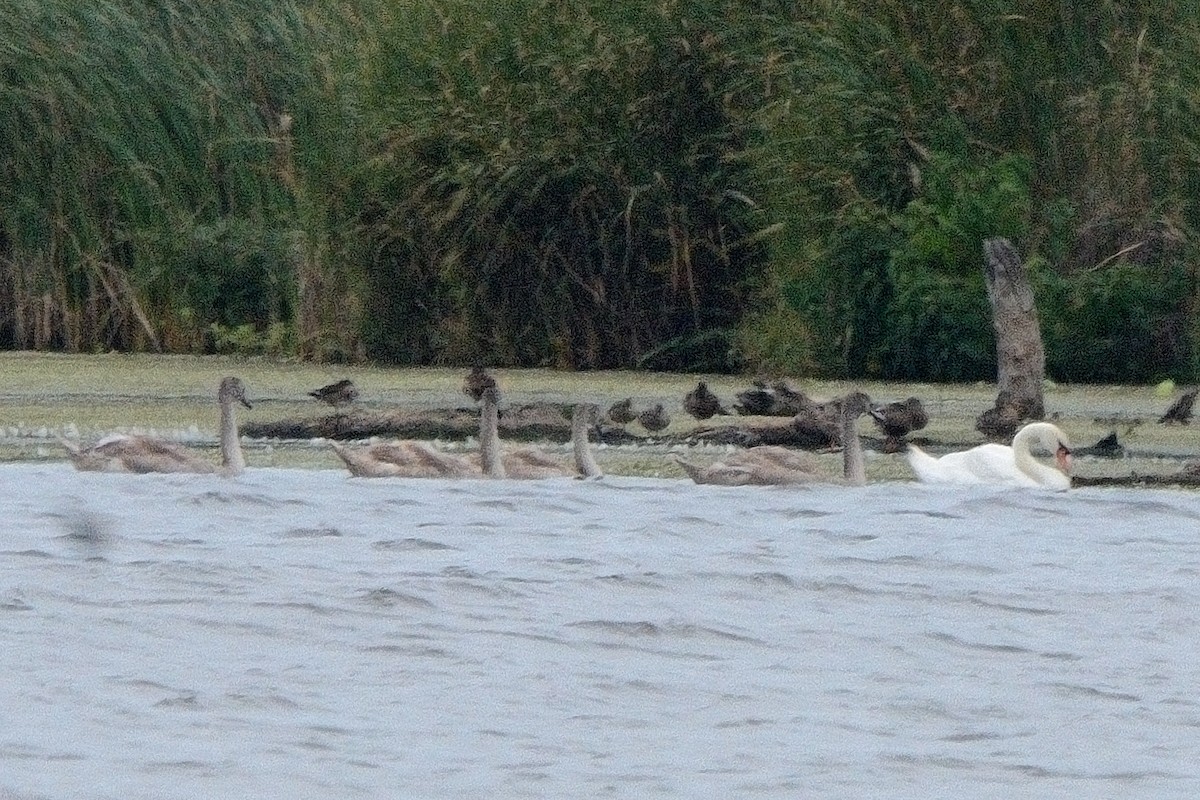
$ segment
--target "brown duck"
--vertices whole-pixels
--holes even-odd
[[[729,415],[728,411],[722,406],[719,399],[707,386],[706,382],[699,381],[696,388],[688,392],[685,396],[683,403],[684,410],[697,420],[705,420],[717,415]]]
[[[754,379],[752,388],[737,394],[734,408],[738,414],[752,416],[769,414],[775,402],[775,395],[767,386],[766,382],[762,379]]]
[[[620,425],[624,425],[637,419],[637,412],[633,409],[632,398],[627,398],[611,405],[607,412],[608,419],[614,423]]]
[[[872,407],[867,412],[877,426],[885,435],[884,451],[891,453],[903,451],[905,444],[905,437],[913,431],[923,429],[928,423],[928,416],[920,400],[914,396],[905,400]]]
[[[1184,394],[1176,401],[1172,405],[1157,422],[1161,424],[1189,424],[1196,398],[1200,389],[1192,389]]]
[[[489,388],[497,388],[497,384],[494,378],[482,366],[476,365],[465,378],[462,387],[462,392],[477,403],[482,399],[484,391]]]
[[[307,393],[312,397],[335,408],[352,403],[358,398],[359,392],[351,380],[343,379]]]
[[[653,434],[663,430],[669,426],[670,422],[670,416],[665,410],[662,403],[658,403],[652,409],[648,409],[642,412],[638,416],[638,420],[645,429]]]

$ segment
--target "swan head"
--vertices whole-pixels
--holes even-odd
[[[1057,469],[1068,476],[1072,473],[1073,467],[1072,451],[1069,439],[1065,433],[1055,425],[1049,423],[1040,422],[1027,425],[1019,434],[1032,439],[1039,447],[1052,454],[1054,458],[1054,464]]]
[[[1058,468],[1067,475],[1071,475],[1073,468],[1073,463],[1072,452],[1068,446],[1060,441],[1056,449],[1055,457]]]
[[[860,391],[855,391],[846,395],[839,400],[842,416],[852,419],[856,419],[871,410],[871,401],[868,395]]]
[[[573,411],[572,418],[573,422],[577,417],[588,425],[592,425],[598,422],[600,418],[600,409],[598,405],[589,403],[580,403],[575,406]]]
[[[239,378],[230,376],[222,379],[218,394],[218,403],[222,405],[232,405],[235,401],[240,403],[247,409],[253,408],[251,404],[245,397],[245,389],[242,382]]]

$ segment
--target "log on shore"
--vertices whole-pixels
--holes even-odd
[[[1196,473],[1185,471],[1173,474],[1140,475],[1135,474],[1116,476],[1076,476],[1072,478],[1072,487],[1091,487],[1095,486],[1112,487],[1157,488],[1200,488],[1200,473]]]
[[[240,425],[240,433],[251,438],[297,440],[320,438],[343,440],[356,440],[377,437],[404,439],[460,441],[479,436],[479,408],[445,408],[439,409],[378,411],[360,410],[338,412],[316,417],[285,419],[266,422],[248,422]],[[514,441],[541,441],[566,442],[570,440],[572,406],[557,404],[532,404],[501,409],[499,427],[502,438]],[[619,428],[599,426],[591,438],[610,444],[623,444],[644,440]]]

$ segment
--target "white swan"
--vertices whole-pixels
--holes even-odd
[[[115,434],[105,437],[90,448],[82,448],[79,444],[59,437],[67,452],[76,470],[131,473],[218,473],[228,475],[239,475],[245,468],[245,460],[241,449],[236,420],[235,403],[251,408],[241,380],[235,377],[226,377],[221,381],[217,397],[220,408],[220,448],[223,462],[219,466],[179,444],[150,437]]]
[[[1047,488],[1062,490],[1070,488],[1072,461],[1069,439],[1063,431],[1050,423],[1036,422],[1025,426],[1015,436],[1011,447],[998,444],[985,444],[966,451],[953,453],[937,458],[910,444],[907,455],[908,460],[919,481],[931,483],[984,484]],[[1035,444],[1055,455],[1053,465],[1039,462],[1030,451]]]

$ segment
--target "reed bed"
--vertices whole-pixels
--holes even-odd
[[[1037,281],[1051,374],[1058,380],[1132,382],[1197,376],[1195,190],[1200,183],[1200,18],[1182,6],[1125,2],[1012,4],[994,0],[796,4],[723,0],[520,0],[484,5],[457,0],[181,0],[165,6],[145,0],[13,0],[0,12],[0,233],[0,348],[293,356],[322,361],[727,372],[754,369],[864,379],[977,380],[994,374],[993,347],[980,274],[982,237],[1008,235],[1026,256]]]

